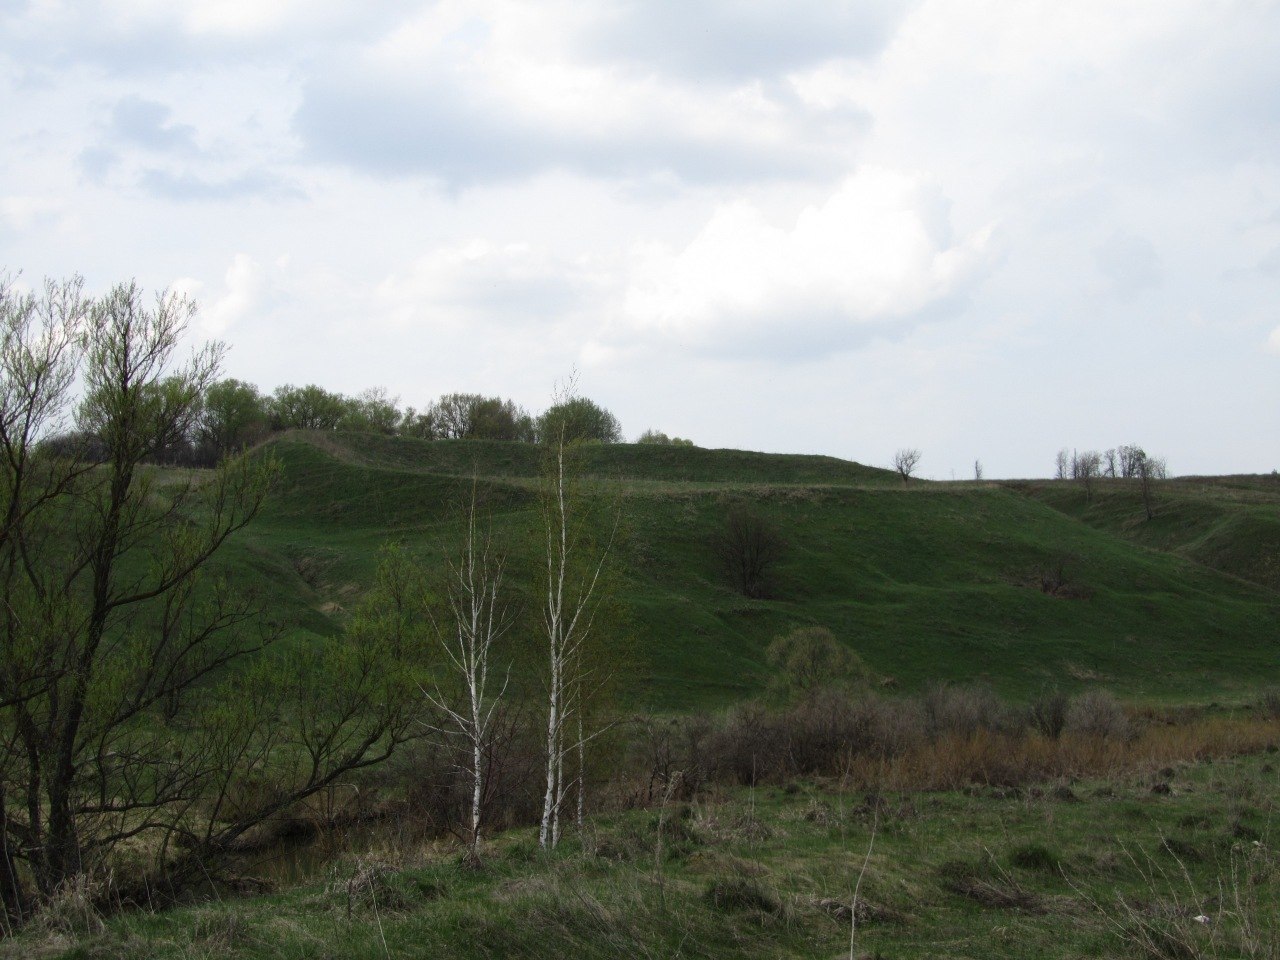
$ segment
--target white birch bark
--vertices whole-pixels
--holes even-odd
[[[475,482],[465,519],[466,531],[460,558],[450,566],[449,605],[452,623],[449,631],[437,628],[436,633],[448,667],[464,688],[463,703],[456,707],[437,685],[427,696],[432,705],[446,717],[455,731],[468,742],[470,758],[469,778],[471,782],[470,845],[473,854],[478,854],[482,840],[484,789],[484,753],[495,712],[506,689],[506,680],[495,694],[490,695],[489,683],[491,658],[494,646],[512,625],[509,610],[502,601],[503,561],[493,556],[491,536],[478,534]]]
[[[582,736],[582,695],[584,679],[583,646],[592,631],[601,576],[612,547],[613,537],[590,558],[580,558],[580,532],[575,527],[575,495],[570,486],[567,443],[563,434],[556,439],[544,499],[544,518],[546,526],[546,598],[544,624],[548,655],[548,714],[545,761],[546,785],[538,842],[545,848],[558,845],[565,799],[575,783],[565,777],[566,754],[577,751],[580,765],[587,738]],[[574,743],[565,736],[570,723],[576,723],[579,735]],[[579,798],[579,821],[586,800]]]

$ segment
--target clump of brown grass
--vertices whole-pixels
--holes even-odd
[[[1258,753],[1280,738],[1280,722],[1251,717],[1209,717],[1175,725],[1146,727],[1128,740],[1086,733],[1066,733],[1054,740],[1037,733],[1009,734],[981,731],[968,736],[948,735],[918,743],[900,755],[889,758],[863,755],[850,757],[845,773],[847,783],[858,789],[925,790],[959,789],[971,784],[1008,787],[1048,781],[1119,776],[1137,771],[1154,770],[1182,761],[1199,761]]]

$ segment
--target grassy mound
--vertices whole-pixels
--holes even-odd
[[[1276,508],[1267,491],[1223,486],[1186,501],[1207,516],[1195,544],[1122,529],[1135,507],[1132,490],[1105,490],[1080,511],[1075,488],[1055,484],[1016,490],[990,485],[899,484],[889,472],[829,458],[629,445],[590,448],[585,467],[600,498],[621,502],[626,535],[619,551],[618,596],[630,617],[611,641],[634,650],[638,677],[627,689],[633,706],[672,709],[719,705],[763,689],[768,677],[763,651],[773,636],[800,625],[825,626],[859,652],[882,682],[911,690],[938,680],[985,680],[1009,694],[1098,683],[1153,698],[1220,697],[1279,675],[1275,645],[1280,599],[1273,591],[1218,571],[1260,567],[1251,557],[1265,552]],[[283,462],[286,477],[267,512],[243,537],[240,553],[273,574],[261,583],[299,624],[295,637],[326,630],[368,583],[382,543],[394,539],[434,561],[456,547],[458,506],[475,476],[500,544],[511,554],[512,582],[537,583],[539,532],[536,505],[537,448],[517,443],[435,442],[345,434],[290,434],[269,446]],[[766,599],[747,599],[734,591],[711,545],[733,506],[745,504],[776,526],[788,543]],[[1178,530],[1172,494],[1163,492],[1158,518]],[[1212,569],[1201,560],[1213,550],[1222,560]],[[536,617],[536,599],[528,595],[525,613]]]

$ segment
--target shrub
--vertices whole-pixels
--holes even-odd
[[[1068,732],[1111,739],[1127,740],[1132,734],[1132,724],[1117,698],[1107,690],[1093,689],[1079,694],[1072,698],[1068,707],[1064,729]]]
[[[823,627],[802,627],[773,639],[766,651],[767,660],[774,669],[770,682],[775,692],[785,695],[811,695],[821,688],[836,685],[846,686],[864,684],[870,679],[870,672],[861,658],[856,653],[840,643],[831,631]]]
[[[787,737],[778,719],[759,704],[747,704],[733,710],[722,727],[708,738],[707,751],[716,774],[737,784],[752,785],[767,779],[776,779],[785,774],[787,767]]]
[[[1041,694],[1027,706],[1027,723],[1033,730],[1051,739],[1058,739],[1065,728],[1069,703],[1068,697],[1060,691],[1052,690]]]
[[[636,440],[637,444],[674,446],[679,447],[694,447],[695,445],[692,440],[676,437],[671,437],[660,431],[650,429],[644,432]]]
[[[925,695],[923,705],[930,734],[934,736],[941,734],[973,735],[979,731],[1005,731],[1016,726],[1008,708],[1002,703],[991,688],[979,685],[965,686],[946,684],[933,686]]]

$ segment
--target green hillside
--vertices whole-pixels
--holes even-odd
[[[1193,561],[1280,591],[1280,476],[1272,475],[1181,478],[1158,485],[1153,505],[1154,516],[1148,521],[1137,482],[1119,480],[1099,481],[1091,499],[1077,483],[1046,483],[1019,485],[1024,492],[1081,521],[1148,547],[1174,552]]]
[[[634,706],[672,709],[721,704],[762,689],[767,679],[763,650],[775,635],[798,625],[826,625],[861,654],[885,684],[912,690],[937,680],[986,680],[1008,694],[1097,683],[1149,698],[1226,697],[1280,676],[1280,593],[1207,567],[1185,544],[1134,537],[1120,519],[1127,491],[1073,514],[1069,491],[966,484],[900,484],[890,472],[835,459],[668,447],[617,445],[588,448],[585,469],[601,498],[620,498],[625,528],[618,593],[629,620],[620,628],[635,650],[637,682],[627,686]],[[284,480],[265,514],[238,544],[232,563],[248,562],[280,612],[294,621],[293,642],[331,632],[370,578],[382,544],[394,539],[434,561],[454,549],[458,506],[476,473],[499,540],[512,555],[513,581],[533,582],[535,558],[537,448],[514,443],[432,442],[343,434],[288,434],[268,445],[284,466]],[[782,529],[789,543],[770,600],[749,600],[732,591],[709,545],[734,503],[748,503]],[[1257,504],[1234,514],[1211,497],[1204,502],[1222,511],[1201,540],[1230,539],[1233,523],[1275,520],[1264,490]]]

